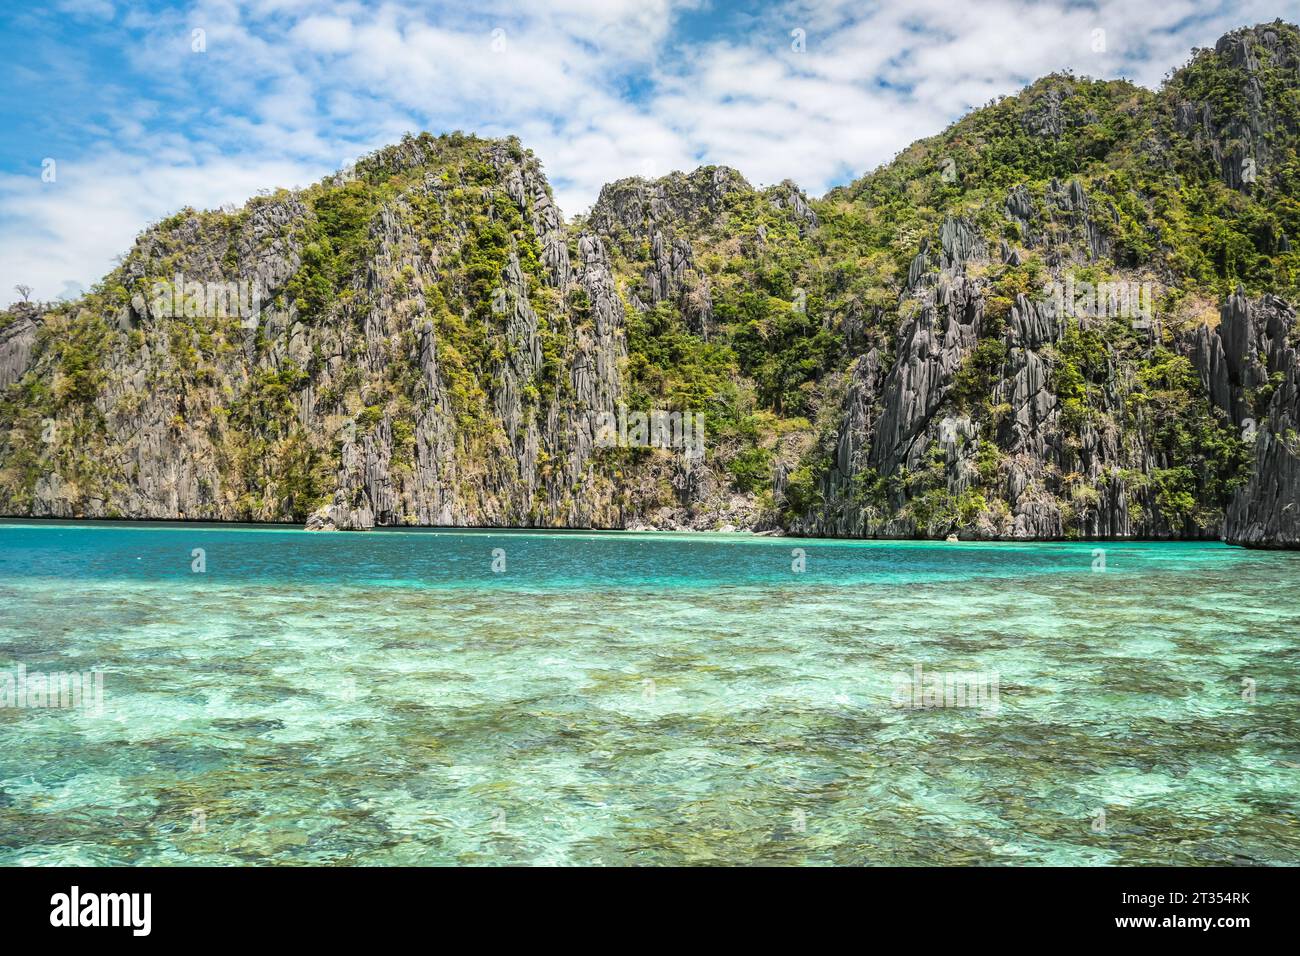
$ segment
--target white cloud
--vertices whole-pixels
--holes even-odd
[[[301,43],[309,50],[327,53],[339,53],[352,48],[353,28],[350,20],[335,16],[310,16],[294,26],[290,33],[291,38]]]
[[[109,270],[115,257],[128,251],[136,235],[148,225],[188,205],[211,209],[227,203],[240,203],[270,183],[306,185],[329,171],[275,160],[252,164],[210,156],[185,165],[151,162],[137,155],[109,153],[88,161],[59,162],[55,182],[42,182],[38,169],[31,176],[0,176],[0,207],[5,211],[0,223],[0,262],[4,262],[3,289],[9,291],[20,281],[33,287],[37,298],[56,298],[75,288],[88,289]]]

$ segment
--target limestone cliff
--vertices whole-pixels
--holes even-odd
[[[726,166],[609,184],[587,216],[565,222],[537,158],[518,142],[461,135],[412,136],[307,189],[266,193],[238,209],[181,212],[145,230],[119,266],[82,300],[0,311],[0,514],[303,522],[320,529],[402,525],[737,528],[845,536],[1217,538],[1255,546],[1300,546],[1300,373],[1294,303],[1299,295],[1300,33],[1281,22],[1236,31],[1174,73],[1161,91],[1057,75],[980,110],[854,183],[812,200],[790,181],[758,189]],[[653,412],[698,414],[705,427],[702,455],[658,430]],[[641,412],[653,424],[643,434],[625,421]]]

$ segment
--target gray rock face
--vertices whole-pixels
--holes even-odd
[[[767,190],[768,201],[776,208],[790,210],[800,223],[804,232],[814,229],[819,225],[817,214],[809,204],[806,196],[796,184],[789,180],[785,180],[780,184]]]
[[[1055,255],[1049,257],[1049,261],[1062,262],[1076,250],[1086,251],[1085,261],[1094,261],[1110,253],[1110,243],[1104,231],[1093,219],[1091,204],[1085,190],[1078,180],[1073,179],[1066,183],[1053,179],[1046,190],[1045,204],[1049,217],[1054,223],[1064,226],[1067,231],[1056,239]]]
[[[1009,191],[1005,204],[1007,217],[1019,225],[1022,236],[1028,236],[1031,223],[1036,223],[1038,216],[1028,190],[1024,185],[1017,185]]]
[[[590,216],[591,229],[622,244],[625,233],[636,233],[647,224],[661,227],[694,225],[715,219],[723,210],[727,194],[753,189],[740,173],[725,166],[704,166],[688,174],[676,172],[656,180],[637,178],[622,179],[603,187]]]
[[[336,494],[334,502],[317,510],[309,516],[305,525],[307,531],[368,530],[374,527],[374,516],[369,508],[367,499],[357,502],[349,502],[344,492],[340,490]]]
[[[1300,547],[1300,441],[1297,437],[1300,424],[1300,382],[1294,361],[1288,368],[1282,383],[1274,394],[1265,428],[1257,433],[1255,472],[1248,485],[1234,497],[1227,516],[1225,538],[1229,543],[1260,547]]]
[[[645,262],[640,283],[630,291],[629,300],[635,309],[645,310],[665,301],[676,304],[690,329],[708,339],[713,327],[713,301],[708,277],[697,268],[693,246],[686,234],[724,222],[727,195],[754,190],[736,170],[720,167],[702,167],[689,174],[675,173],[656,180],[626,179],[604,186],[589,218],[593,233],[605,237],[624,258]],[[790,183],[770,190],[773,205],[790,208],[803,223],[815,225],[817,218],[803,195]]]
[[[9,325],[0,329],[0,390],[4,389],[20,379],[28,370],[35,346],[38,326],[34,316],[34,310],[24,310],[20,317]]]
[[[1066,122],[1062,112],[1064,97],[1059,89],[1050,89],[1041,94],[1026,113],[1023,122],[1028,131],[1040,137],[1058,137],[1066,130]]]
[[[1277,31],[1266,25],[1233,31],[1216,42],[1215,52],[1235,68],[1230,75],[1237,86],[1235,92],[1241,105],[1229,114],[1217,112],[1211,103],[1193,100],[1179,102],[1174,114],[1176,129],[1191,139],[1197,150],[1205,154],[1218,169],[1223,182],[1233,189],[1248,193],[1253,182],[1271,168],[1274,159],[1272,141],[1278,130],[1279,118],[1268,108],[1268,98],[1260,76],[1260,56],[1266,56],[1274,68],[1294,76],[1300,65],[1296,50],[1282,40]]]
[[[1235,420],[1254,441],[1255,457],[1253,477],[1234,497],[1227,514],[1224,536],[1230,543],[1261,547],[1300,547],[1300,359],[1295,344],[1295,314],[1291,306],[1270,295],[1252,304],[1239,291],[1223,304],[1219,334],[1223,343],[1222,371],[1215,386],[1216,401],[1230,403]],[[1257,422],[1251,396],[1258,398],[1258,390],[1271,385],[1272,393]],[[1205,368],[1215,368],[1212,358]]]
[[[1065,535],[1067,515],[1079,535],[1087,537],[1225,537],[1234,543],[1294,546],[1300,529],[1300,486],[1295,317],[1289,305],[1271,296],[1253,304],[1238,293],[1225,300],[1218,328],[1200,325],[1181,333],[1174,345],[1198,371],[1207,399],[1238,427],[1254,427],[1250,409],[1268,383],[1276,382],[1256,447],[1256,477],[1236,494],[1224,522],[1169,526],[1148,475],[1170,465],[1153,452],[1148,432],[1159,425],[1128,406],[1133,385],[1111,356],[1103,388],[1092,390],[1093,417],[1068,440],[1054,378],[1069,324],[1092,321],[1061,315],[1051,302],[1018,295],[1000,331],[990,333],[985,315],[987,287],[963,274],[966,266],[982,260],[944,253],[946,265],[921,285],[916,316],[900,330],[892,366],[884,369],[881,350],[873,349],[856,359],[845,390],[832,462],[821,485],[822,508],[793,523],[795,533],[845,536],[930,537],[1049,539]],[[996,434],[981,431],[953,400],[954,384],[991,333],[1002,341],[1001,365],[986,371],[992,378],[990,404],[998,410]],[[962,497],[992,473],[1000,485],[999,502]],[[913,477],[937,468],[938,485],[912,489]],[[950,250],[962,249],[959,230],[945,222]],[[1008,203],[1008,216],[1026,209],[1016,200]],[[969,500],[971,511],[963,516],[955,503]],[[921,504],[951,502],[956,510]],[[1076,209],[1083,205],[1077,194],[1069,198]]]
[[[540,171],[499,148],[490,153],[505,192],[531,226],[542,254],[544,281],[568,302],[579,289],[589,305],[586,320],[570,315],[562,354],[568,386],[542,405],[532,396],[544,363],[541,320],[533,306],[530,282],[513,250],[493,298],[491,341],[499,344],[486,391],[491,410],[490,430],[496,437],[467,456],[440,356],[443,345],[430,323],[420,324],[407,358],[419,372],[425,406],[415,430],[411,462],[398,462],[394,422],[386,415],[367,432],[344,439],[335,500],[312,517],[319,526],[355,529],[392,524],[529,526],[533,525],[608,526],[619,523],[611,489],[598,483],[589,463],[595,451],[594,414],[616,410],[622,394],[620,367],[626,356],[623,310],[601,238],[591,233],[580,234],[571,250]],[[372,376],[381,377],[393,357],[388,344],[401,337],[409,300],[387,277],[393,272],[415,272],[418,286],[430,288],[438,281],[400,215],[386,221],[379,248],[387,250],[389,267],[371,276],[370,298],[374,304],[365,317],[366,342],[360,358]],[[418,316],[422,303],[418,296],[412,306]]]
[[[963,265],[982,251],[978,232],[970,223],[963,219],[947,217],[942,224],[940,231],[940,243],[942,251],[941,268],[951,271]]]
[[[74,451],[55,438],[36,466],[44,469],[20,500],[0,500],[0,512],[49,516],[288,520],[305,513],[312,528],[353,530],[393,524],[611,526],[621,521],[613,487],[593,466],[595,413],[615,411],[621,399],[626,347],[623,308],[601,236],[567,231],[536,161],[501,142],[482,148],[492,182],[473,184],[485,209],[514,205],[528,235],[511,243],[483,335],[490,360],[479,383],[454,378],[437,315],[448,312],[445,264],[466,240],[466,220],[451,211],[451,185],[434,171],[378,208],[368,227],[369,259],[322,313],[302,318],[290,306],[290,281],[299,273],[313,213],[295,193],[259,199],[213,226],[213,214],[184,213],[144,234],[122,268],[122,284],[137,289],[111,337],[92,413],[101,417],[106,449],[93,492],[69,480],[62,463]],[[180,274],[186,283],[256,282],[263,293],[263,310],[248,321],[223,315],[178,323],[162,313],[152,291],[158,277]],[[35,352],[42,317],[14,308],[20,315],[0,330],[0,389],[30,373],[56,378],[57,366]],[[430,147],[413,138],[337,177],[340,185],[376,171],[417,170],[436,159]],[[477,383],[483,396],[474,435],[467,433],[466,389]],[[329,501],[302,511],[299,487]],[[416,223],[423,217],[444,217],[429,237]],[[524,245],[540,265],[540,276],[523,268]],[[401,380],[401,401],[386,400],[392,380]],[[57,421],[56,435],[72,433],[75,420]],[[195,340],[194,328],[209,328],[210,341]],[[544,300],[550,309],[544,322],[536,304]]]
[[[942,403],[954,374],[977,339],[982,316],[983,299],[972,282],[958,275],[951,283],[942,281],[938,290],[928,295],[918,314],[901,336],[898,359],[884,382],[884,403],[874,433],[868,462],[878,471],[886,473],[903,464],[917,464],[924,450],[924,430]]]

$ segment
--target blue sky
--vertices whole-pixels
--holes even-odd
[[[870,169],[969,110],[1057,69],[1157,86],[1164,74],[1235,26],[1300,15],[1295,0],[1173,0],[1161,3],[994,0],[963,4],[948,0],[726,2],[716,0],[536,0],[529,2],[319,2],[315,0],[206,0],[192,4],[111,0],[53,0],[38,4],[8,4],[0,21],[0,290],[25,282],[43,299],[72,294],[98,280],[146,225],[182,207],[240,203],[263,188],[305,185],[409,131],[462,129],[488,135],[516,134],[541,157],[566,215],[585,210],[608,180],[726,162],[760,185],[792,177],[814,195]]]

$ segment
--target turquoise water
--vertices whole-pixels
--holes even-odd
[[[1202,543],[1104,544],[1104,572],[1091,544],[970,544],[822,541],[715,535],[383,531],[335,535],[239,526],[0,523],[0,672],[102,672],[102,709],[0,706],[0,864],[688,864],[1295,864],[1300,861],[1300,554],[1255,552]],[[905,692],[918,664],[928,676],[967,673],[983,681],[985,706],[917,707]]]

